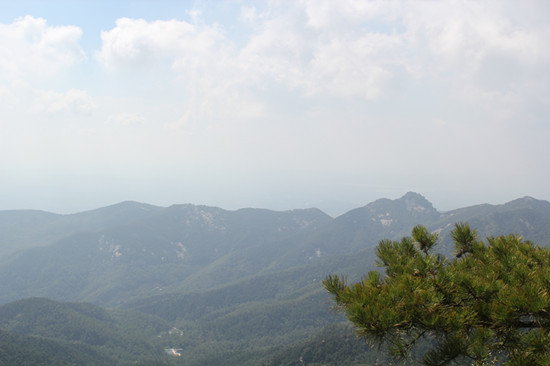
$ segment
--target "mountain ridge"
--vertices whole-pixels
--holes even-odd
[[[317,209],[301,209],[281,211],[253,208],[245,208],[232,211],[210,206],[186,204],[173,205],[165,208],[129,201],[64,217],[62,224],[33,227],[27,219],[19,227],[8,220],[3,223],[5,237],[13,237],[22,231],[34,239],[43,235],[48,239],[39,245],[3,256],[0,265],[0,273],[6,280],[0,282],[0,303],[33,296],[47,296],[66,301],[89,301],[112,306],[127,297],[136,298],[155,291],[180,291],[185,288],[193,290],[203,287],[219,287],[241,278],[312,263],[326,256],[351,254],[375,247],[379,240],[387,238],[396,240],[409,234],[412,227],[420,223],[441,234],[446,251],[450,251],[448,234],[455,222],[469,221],[483,236],[514,232],[545,245],[550,245],[550,203],[529,197],[520,198],[501,205],[482,204],[441,213],[422,195],[410,191],[398,199],[380,199],[334,218]],[[48,216],[47,220],[59,220],[58,216]],[[11,214],[0,211],[0,217]],[[12,233],[6,222],[12,223]]]

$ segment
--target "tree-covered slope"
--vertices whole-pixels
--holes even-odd
[[[0,329],[11,334],[12,353],[21,348],[22,344],[35,342],[40,350],[48,345],[48,341],[55,342],[52,347],[57,347],[59,353],[65,348],[74,348],[76,352],[70,364],[93,364],[100,361],[105,360],[105,364],[129,364],[139,361],[164,361],[168,359],[164,353],[162,346],[155,342],[157,336],[170,330],[171,326],[160,318],[127,310],[107,310],[88,303],[63,303],[41,298],[29,298],[0,306]],[[82,356],[88,360],[77,361]]]
[[[209,281],[208,287],[217,286],[259,272],[276,257],[289,250],[288,246],[297,245],[289,238],[302,232],[311,232],[332,219],[318,210],[299,210],[284,212],[252,209],[233,211],[201,206],[181,205],[170,207],[155,215],[124,225],[117,225],[101,230],[81,232],[67,236],[46,247],[33,248],[13,254],[0,265],[0,303],[33,296],[49,297],[60,300],[93,302],[113,305],[131,298],[160,293],[180,287],[188,276],[209,277],[202,282]],[[215,267],[223,268],[223,263],[230,268],[224,276],[201,276],[201,271],[216,273]],[[233,258],[245,260],[237,266]]]
[[[98,351],[92,347],[86,345],[70,343],[65,343],[49,339],[12,333],[0,330],[0,365],[7,365],[30,366],[71,366],[75,365],[90,366],[106,366],[116,364],[116,361]]]
[[[279,212],[257,209],[229,211],[207,206],[179,205],[164,208],[129,202],[79,214],[62,216],[41,214],[16,212],[0,213],[5,219],[3,226],[17,225],[17,230],[7,230],[10,237],[25,228],[25,237],[56,236],[63,227],[67,235],[50,245],[24,250],[2,258],[0,262],[0,303],[36,296],[68,301],[84,301],[113,306],[129,300],[175,292],[194,292],[214,289],[239,280],[265,273],[272,273],[308,264],[333,255],[344,255],[373,250],[379,240],[386,238],[394,240],[406,235],[413,225],[422,224],[440,234],[443,248],[448,247],[448,233],[454,222],[467,221],[485,236],[514,232],[543,245],[550,245],[550,203],[526,197],[503,205],[481,205],[440,213],[422,195],[408,193],[397,200],[381,199],[333,219],[316,209]],[[371,265],[373,256],[369,255],[364,258],[366,265]],[[43,224],[32,224],[37,220]]]

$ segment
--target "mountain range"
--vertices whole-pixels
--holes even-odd
[[[164,208],[136,202],[126,202],[69,216],[30,210],[0,211],[0,305],[0,329],[12,347],[7,350],[0,345],[0,357],[23,355],[17,345],[37,344],[36,349],[48,349],[44,344],[54,342],[65,355],[74,353],[75,364],[120,364],[136,362],[187,365],[268,365],[297,364],[306,357],[309,363],[354,364],[374,362],[380,355],[357,345],[342,317],[330,312],[331,304],[320,283],[330,273],[345,273],[353,281],[375,266],[374,248],[381,239],[396,240],[408,235],[414,225],[421,224],[440,234],[440,251],[450,256],[452,249],[449,233],[456,222],[469,222],[482,237],[515,233],[542,246],[550,246],[550,202],[525,197],[500,205],[482,204],[441,213],[420,194],[409,192],[397,200],[381,199],[333,218],[316,208],[278,212],[264,209],[224,210],[220,208],[185,204]],[[327,349],[347,349],[351,343],[357,353],[338,354],[339,362]],[[88,337],[66,328],[76,324]],[[322,349],[312,351],[313,343]],[[63,362],[55,357],[51,364]]]

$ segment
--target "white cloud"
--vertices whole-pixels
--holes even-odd
[[[120,18],[113,29],[102,32],[103,46],[97,57],[110,70],[132,66],[169,65],[189,89],[203,90],[201,98],[217,94],[204,91],[216,89],[223,93],[240,93],[239,88],[265,88],[274,83],[292,90],[300,90],[306,95],[355,96],[370,100],[392,95],[393,85],[414,78],[439,81],[455,88],[456,95],[491,100],[499,97],[508,105],[509,97],[530,82],[529,73],[546,66],[549,58],[548,27],[527,28],[511,23],[495,2],[442,1],[438,2],[407,2],[354,1],[322,1],[278,4],[274,2],[262,12],[252,7],[242,7],[241,20],[251,26],[248,41],[240,49],[228,38],[220,26],[174,20],[149,22],[139,19]]]
[[[179,81],[192,92],[194,105],[206,103],[205,107],[224,106],[223,98],[230,95],[232,99],[239,97],[241,101],[236,104],[249,103],[257,110],[258,100],[249,100],[251,90],[266,90],[274,85],[280,85],[291,90],[300,90],[304,95],[355,96],[371,99],[379,97],[396,71],[402,75],[401,55],[397,52],[403,40],[398,36],[374,32],[363,34],[340,34],[337,29],[328,27],[311,29],[304,20],[306,16],[303,7],[286,5],[260,13],[254,8],[243,8],[242,19],[252,25],[251,32],[245,45],[239,50],[219,27],[173,20],[149,22],[124,18],[117,20],[115,28],[102,32],[103,46],[97,57],[107,69],[114,71],[135,67],[153,70],[160,65],[170,65]],[[213,103],[208,102],[205,98],[213,98]]]
[[[48,79],[67,67],[85,59],[85,55],[78,43],[82,33],[81,28],[74,26],[48,26],[44,18],[35,18],[28,15],[17,19],[12,24],[0,24],[0,44],[2,44],[2,51],[0,55],[0,78],[12,82],[16,80]]]
[[[371,33],[352,39],[332,39],[318,46],[311,64],[310,84],[307,90],[311,95],[317,93],[348,97],[359,96],[365,99],[376,99],[382,95],[388,82],[393,78],[397,77],[394,72],[396,68],[400,68],[403,61],[399,58],[400,54],[399,49],[402,44],[401,36]]]
[[[113,29],[102,32],[103,47],[96,57],[111,72],[125,72],[129,69],[135,71],[139,74],[153,72],[160,83],[174,85],[169,93],[173,99],[175,93],[180,96],[181,114],[168,124],[188,126],[196,121],[215,121],[231,116],[235,118],[248,118],[257,114],[261,107],[256,101],[247,99],[239,88],[240,81],[243,75],[239,71],[231,46],[218,26],[199,25],[177,20],[147,22],[141,19],[131,19],[123,18],[117,20],[116,25]],[[167,68],[173,71],[167,77],[164,73]]]
[[[66,113],[87,114],[97,107],[97,106],[85,90],[71,89],[64,93],[55,92],[54,90],[44,91],[36,90],[36,99],[32,108],[33,112],[38,113],[46,112],[52,114]]]
[[[522,125],[518,116],[533,108],[534,100],[548,98],[548,88],[537,75],[547,79],[549,46],[544,43],[548,30],[544,22],[534,26],[516,23],[494,2],[479,3],[463,1],[419,2],[305,1],[294,3],[270,3],[264,8],[243,7],[240,18],[249,33],[238,42],[231,39],[222,26],[204,22],[204,16],[192,23],[177,20],[148,22],[140,19],[118,19],[115,27],[102,33],[103,47],[96,57],[110,71],[139,79],[147,72],[153,76],[142,85],[146,92],[156,77],[162,85],[171,85],[169,92],[150,96],[149,104],[170,98],[170,110],[157,119],[173,133],[185,135],[187,151],[201,152],[208,145],[213,162],[220,153],[244,166],[246,161],[265,159],[272,164],[316,166],[316,161],[340,161],[330,168],[382,173],[389,163],[398,171],[407,171],[409,164],[417,158],[440,167],[445,160],[431,156],[430,141],[437,141],[441,149],[455,147],[460,153],[450,154],[455,161],[462,157],[476,159],[484,167],[482,141],[501,127],[501,120],[510,121],[511,128],[497,133],[507,142]],[[355,162],[343,163],[347,156],[369,156],[381,153],[384,160],[370,161],[359,169]],[[459,148],[467,136],[478,131],[480,144],[466,153]],[[394,139],[402,146],[410,146],[415,139],[426,144],[406,152],[387,142]],[[285,141],[286,150],[283,154],[269,139]],[[263,149],[263,154],[248,158],[247,153]],[[236,147],[230,152],[220,152],[228,144]],[[458,127],[464,127],[468,134],[456,134]],[[154,112],[146,117],[154,121]],[[541,119],[537,111],[532,118]]]
[[[249,26],[247,35],[237,44],[220,24],[205,22],[201,10],[192,9],[193,23],[180,20],[146,21],[142,19],[119,18],[112,29],[101,32],[102,46],[95,58],[108,70],[138,79],[147,74],[160,85],[172,85],[168,93],[180,96],[182,110],[174,120],[221,120],[231,116],[235,118],[258,118],[272,110],[267,104],[273,90],[288,90],[303,98],[329,97],[360,98],[367,100],[391,99],[413,85],[434,90],[461,103],[483,105],[487,112],[496,111],[495,118],[512,118],[534,100],[547,104],[549,51],[550,29],[546,22],[530,23],[527,14],[521,23],[512,21],[509,9],[497,2],[443,1],[436,2],[328,1],[269,3],[260,10],[253,7],[242,6],[240,20]],[[9,42],[9,53],[19,55],[16,62],[6,55],[0,60],[4,74],[53,73],[85,56],[77,44],[82,30],[76,27],[49,27],[44,19],[27,16],[0,28],[0,36]]]
[[[200,27],[184,21],[173,20],[148,22],[142,19],[119,18],[114,29],[101,32],[102,47],[96,58],[109,70],[130,65],[137,66],[150,66],[167,59],[179,64],[175,67],[198,67],[204,59],[209,60],[216,45],[223,37],[221,31],[215,27]]]
[[[522,24],[511,22],[511,15],[500,6],[505,2],[496,2],[442,1],[442,2],[410,3],[403,13],[403,19],[406,29],[406,36],[416,57],[420,56],[418,67],[422,78],[436,80],[440,85],[449,87],[449,96],[461,99],[471,105],[481,106],[488,111],[496,112],[494,116],[499,119],[517,118],[528,103],[549,91],[547,86],[550,57],[550,27],[546,24],[533,25],[528,23]]]
[[[392,15],[392,11],[397,5],[396,3],[387,1],[372,1],[352,0],[335,2],[330,0],[301,0],[307,15],[307,25],[316,28],[334,29],[341,27],[348,28],[377,17],[384,19]]]
[[[23,116],[28,116],[32,119],[42,116],[63,116],[88,115],[99,106],[85,90],[72,88],[65,92],[60,92],[50,89],[46,90],[36,87],[28,83],[12,83],[7,87],[0,88],[0,111],[9,112],[13,119],[17,120],[23,118]],[[15,123],[14,120],[9,123]]]
[[[0,24],[0,42],[3,48],[0,54],[0,72],[1,94],[0,107],[7,124],[22,124],[28,117],[28,121],[36,120],[38,115],[60,115],[88,114],[97,106],[86,91],[79,88],[71,87],[64,91],[58,91],[50,84],[67,75],[68,69],[86,59],[85,52],[80,48],[79,41],[83,31],[77,26],[54,26],[48,25],[46,20],[28,15],[17,19],[9,24]]]

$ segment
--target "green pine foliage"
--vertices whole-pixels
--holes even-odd
[[[431,251],[437,242],[437,236],[420,225],[412,229],[412,236],[398,241],[382,240],[377,247],[378,264],[385,268],[385,277],[376,271],[369,272],[360,283],[347,284],[344,277],[333,275],[326,278],[323,285],[334,298],[336,306],[356,326],[358,333],[372,344],[384,344],[397,357],[408,357],[415,345],[431,342],[434,346],[423,355],[422,363],[429,366],[444,365],[459,361],[481,365],[491,362],[503,362],[507,365],[546,365],[550,363],[550,250],[536,246],[517,235],[489,237],[485,243],[479,240],[475,231],[466,224],[456,224],[451,236],[455,244],[455,258],[448,259]]]

